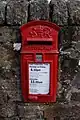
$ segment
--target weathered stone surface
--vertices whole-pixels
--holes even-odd
[[[7,97],[8,101],[13,102],[21,102],[22,100],[22,94],[18,91],[20,90],[14,91],[15,90],[11,91],[6,91],[7,95]]]
[[[75,44],[75,48],[77,52],[80,52],[80,41]]]
[[[65,49],[69,48],[72,40],[71,37],[72,39],[72,27],[70,26],[65,26],[61,28],[59,35],[59,46],[64,48]]]
[[[7,120],[5,118],[1,118],[0,116],[0,120]]]
[[[30,120],[35,119],[43,119],[43,113],[40,108],[39,106],[35,105],[23,106],[25,105],[18,105],[18,111],[19,117],[23,117],[22,118],[24,117],[28,119],[32,119]]]
[[[60,47],[63,47],[63,51],[66,52],[70,53],[71,54],[63,55],[61,56],[60,61],[61,64],[60,75],[59,87],[58,94],[58,100],[62,101],[66,101],[70,102],[71,98],[72,92],[71,88],[75,85],[76,87],[76,84],[78,89],[79,87],[79,77],[78,77],[79,75],[78,70],[79,72],[79,68],[78,63],[79,65],[80,51],[79,53],[80,49],[80,43],[78,42],[74,42],[72,35],[73,37],[73,31],[72,31],[74,27],[63,27],[61,31],[60,38]]]
[[[46,120],[44,119],[39,119],[33,118],[29,119],[25,118],[21,118],[21,120]]]
[[[28,14],[28,1],[26,0],[16,0],[18,1],[14,0],[15,1],[11,0],[7,3],[7,17],[6,15],[7,19],[7,23],[12,25],[16,24],[17,25],[21,25],[27,22]]]
[[[70,102],[71,100],[71,96],[72,92],[71,87],[72,89],[71,85],[72,87],[72,82],[74,79],[74,78],[76,75],[78,71],[78,66],[77,68],[78,62],[76,59],[66,58],[68,57],[63,57],[63,59],[61,65],[61,71],[60,82],[61,86],[60,90],[58,94],[58,99],[59,101],[63,101]]]
[[[62,28],[59,36],[60,36],[59,39],[60,43],[59,41],[60,46],[62,46],[64,51],[66,52],[70,52],[70,58],[79,59],[80,55],[79,50],[80,52],[80,44],[79,40],[80,36],[80,27],[78,26],[70,26],[72,27],[68,26],[70,27],[64,27]]]
[[[72,93],[71,100],[78,101],[80,102],[80,92],[74,92],[76,93]]]
[[[20,120],[20,118],[16,116],[14,117],[9,117],[5,118],[3,117],[1,118],[0,116],[0,120]]]
[[[49,20],[49,6],[47,0],[32,0],[34,1],[30,3],[29,16],[29,20]]]
[[[6,1],[2,1],[0,0],[0,24],[3,24],[5,21],[5,11]]]
[[[80,24],[80,1],[78,0],[73,0],[75,1],[71,0],[68,0],[68,4],[67,2],[68,7],[69,19],[69,25],[76,24]]]
[[[5,103],[4,105],[0,105],[0,116],[3,117],[9,117],[16,116],[17,112],[16,109],[16,105],[15,104],[11,102],[12,103]]]
[[[16,116],[14,117],[5,118],[5,120],[20,120],[20,118]]]
[[[30,119],[22,118],[20,119],[23,120],[28,120]]]
[[[11,90],[9,91],[8,89],[8,91],[4,89],[1,90],[0,88],[0,105],[2,105],[8,102],[21,102],[22,100],[22,96],[20,92],[17,92],[20,90]]]
[[[72,40],[76,42],[79,41],[80,41],[80,26],[73,26],[72,31]]]
[[[44,117],[48,120],[56,120],[54,119],[59,120],[79,120],[80,118],[79,111],[80,113],[80,106],[75,105],[71,105],[65,104],[67,105],[62,104],[64,105],[60,104],[62,105],[58,104],[60,105],[54,105],[54,108],[53,106],[49,108],[48,106],[48,108],[44,110]]]
[[[10,91],[15,90],[16,92],[17,88],[16,83],[12,81],[15,81],[10,79],[8,80],[7,78],[6,80],[2,79],[0,81],[0,85],[1,91],[3,89],[9,91],[7,90],[12,90]]]
[[[18,55],[17,53],[17,58],[15,52],[13,50],[13,44],[16,40],[16,32],[15,32],[16,30],[6,27],[1,27],[0,30],[0,59],[1,57],[0,62],[0,92],[1,90],[0,94],[0,98],[1,96],[0,101],[1,102],[0,109],[0,117],[8,117],[16,116],[17,114],[16,103],[13,102],[21,101],[20,94],[21,94],[19,90],[21,88],[17,86],[17,79],[18,81],[18,85],[20,81],[19,66]],[[10,120],[15,120],[15,119],[18,120],[18,119],[14,117],[14,119],[13,119],[11,118]]]
[[[72,82],[72,87],[73,85],[76,89],[80,89],[80,71],[78,71],[78,72],[74,78]]]
[[[8,27],[0,27],[0,46],[4,48],[2,49],[6,48],[6,51],[4,52],[8,51],[13,50],[13,44],[16,40],[16,30],[12,29]]]
[[[0,87],[4,87],[4,89],[9,91],[11,89],[16,89],[17,87],[17,82],[18,78],[20,81],[19,73],[19,66],[18,55],[17,53],[17,58],[15,52],[13,50],[13,44],[16,40],[16,35],[15,30],[11,29],[7,27],[1,27],[0,30],[0,58],[3,58],[1,59],[0,60],[0,79],[1,79],[0,83]],[[16,67],[17,65],[18,67]]]
[[[52,22],[54,22],[59,25],[67,25],[68,23],[68,12],[66,2],[65,0],[51,0],[51,11],[52,15],[51,18]]]
[[[6,91],[0,90],[0,105],[3,104],[7,103],[7,95]]]
[[[0,101],[2,101],[1,104],[5,103],[3,102],[12,101],[10,102],[16,101],[14,102],[19,101],[17,102],[22,101],[22,97],[20,89],[18,88],[16,83],[15,83],[11,80],[4,80],[0,78],[1,82],[0,80],[0,89],[1,93],[0,94],[1,98]]]

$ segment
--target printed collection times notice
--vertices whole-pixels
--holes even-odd
[[[50,64],[46,63],[44,64],[29,64],[29,94],[48,94],[49,93],[50,81]]]

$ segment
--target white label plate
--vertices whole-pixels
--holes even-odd
[[[29,64],[29,94],[48,94],[49,93],[50,79],[50,64],[46,63],[44,64]]]

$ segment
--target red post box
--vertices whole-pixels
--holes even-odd
[[[45,21],[32,21],[34,22],[29,22],[29,23],[24,25],[20,28],[21,32],[22,40],[21,59],[21,79],[22,91],[23,97],[25,102],[55,102],[56,100],[57,81],[58,67],[58,35],[60,28],[56,25],[52,23]]]

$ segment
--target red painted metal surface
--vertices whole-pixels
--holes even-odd
[[[58,39],[58,35],[60,28],[56,25],[52,23],[45,21],[32,21],[34,22],[29,22],[29,23],[24,25],[20,28],[22,37],[22,41],[21,58],[21,81],[22,91],[23,97],[25,102],[55,102],[56,100],[57,81],[58,69]],[[29,87],[29,65],[30,63],[34,63],[38,64],[49,63],[50,65],[50,76],[49,93],[47,94],[30,94]],[[42,60],[40,61],[39,62],[36,58],[37,53],[38,54],[42,55]]]

